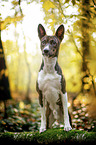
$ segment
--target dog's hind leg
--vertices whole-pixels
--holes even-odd
[[[47,101],[46,110],[46,129],[49,129],[49,116],[51,112],[50,108],[49,107],[49,103]]]
[[[52,125],[55,120],[54,117],[53,113],[49,106],[49,103],[47,101],[46,112],[46,129],[52,128]]]

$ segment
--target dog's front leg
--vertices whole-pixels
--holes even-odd
[[[68,109],[67,104],[67,91],[66,93],[62,95],[63,108],[64,112],[64,130],[67,131],[71,130],[72,128],[69,121]]]
[[[46,112],[45,108],[46,110],[45,105],[45,99],[43,104],[44,105],[40,107],[41,113],[41,122],[40,133],[45,131],[46,129]]]
[[[46,129],[46,116],[45,112],[46,114],[45,107],[42,107],[40,108],[41,112],[41,122],[40,133],[45,131]]]

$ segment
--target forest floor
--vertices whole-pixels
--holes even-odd
[[[35,132],[39,130],[40,124],[40,109],[38,103],[38,101],[36,101],[32,103],[26,103],[26,101],[19,101],[21,102],[12,101],[12,102],[7,104],[7,116],[8,117],[4,118],[4,113],[1,109],[0,116],[0,132]],[[72,119],[72,125],[74,130],[76,129],[90,132],[91,131],[96,131],[96,120],[93,119],[89,117],[87,110],[87,105],[81,104],[77,105],[79,106],[75,106],[75,108],[71,115]],[[60,126],[56,121],[53,125],[53,128],[57,128],[62,127],[62,123]]]

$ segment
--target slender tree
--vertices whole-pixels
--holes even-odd
[[[6,118],[7,117],[6,108],[6,100],[11,99],[10,86],[9,86],[8,71],[6,65],[4,53],[3,47],[1,39],[1,29],[0,32],[0,100],[3,101],[4,101],[5,113],[4,117]]]

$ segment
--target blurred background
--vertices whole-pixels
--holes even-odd
[[[40,65],[41,65],[42,57],[40,49],[40,42],[38,37],[37,28],[40,22],[45,28],[48,35],[56,34],[54,33],[60,24],[64,24],[65,28],[65,34],[60,48],[58,60],[61,67],[66,80],[67,89],[68,95],[68,106],[71,113],[73,128],[90,131],[94,129],[96,124],[96,0],[36,0],[1,0],[1,5],[0,12],[1,10],[0,33],[0,127],[0,131],[35,131],[39,129],[40,123],[40,114],[38,102],[38,95],[36,91],[36,81]],[[58,127],[58,124],[53,125]]]

